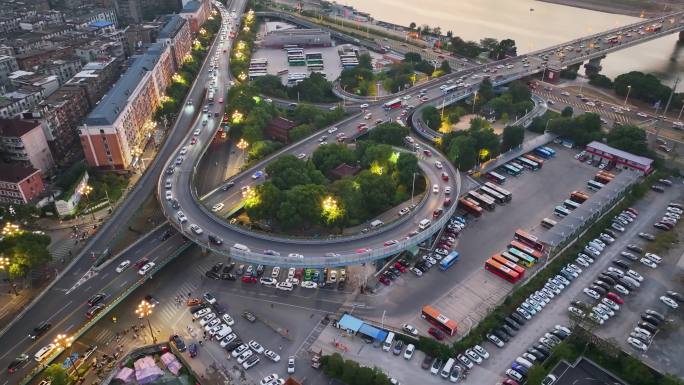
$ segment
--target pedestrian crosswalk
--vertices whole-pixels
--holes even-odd
[[[75,238],[68,238],[63,240],[55,242],[54,244],[49,246],[48,248],[52,256],[53,260],[59,261],[63,259],[68,259],[70,251],[74,248],[75,244]]]
[[[608,106],[593,106],[587,105],[579,99],[569,96],[557,95],[545,90],[535,90],[534,93],[544,98],[548,101],[549,100],[571,106],[577,112],[583,111],[596,113],[607,119],[624,124],[628,124],[632,122],[628,117],[621,113],[617,113]]]

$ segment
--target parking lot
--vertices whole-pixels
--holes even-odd
[[[537,171],[526,171],[518,177],[508,176],[503,188],[511,192],[513,197],[511,202],[497,207],[494,211],[484,211],[481,218],[471,219],[456,241],[454,248],[460,253],[460,259],[448,271],[441,271],[436,267],[419,279],[411,273],[406,273],[393,282],[390,287],[384,287],[367,301],[375,310],[360,310],[360,315],[378,322],[384,317],[384,322],[391,325],[400,325],[406,322],[412,323],[425,333],[430,324],[420,319],[420,307],[430,304],[458,323],[459,327],[458,335],[461,335],[482,318],[508,294],[512,288],[511,284],[483,269],[484,262],[494,254],[503,250],[511,240],[515,230],[519,228],[527,230],[542,231],[540,221],[545,217],[553,217],[553,208],[565,200],[573,190],[585,190],[586,183],[596,172],[597,168],[582,163],[574,159],[576,152],[560,146],[553,146],[557,153],[556,157],[545,162],[543,168]],[[465,177],[463,192],[475,188],[477,182]],[[406,302],[414,305],[405,306]]]

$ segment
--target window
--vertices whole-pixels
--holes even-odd
[[[104,130],[102,129],[100,129],[100,133],[103,134],[104,134]]]

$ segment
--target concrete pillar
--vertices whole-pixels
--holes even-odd
[[[600,73],[600,72],[602,68],[601,64],[601,60],[606,57],[604,56],[601,57],[599,57],[588,60],[590,61],[584,65],[586,74],[591,75]]]
[[[560,80],[560,73],[562,69],[560,65],[560,63],[549,63],[549,65],[544,74],[544,78],[543,81],[554,84],[558,83]]]

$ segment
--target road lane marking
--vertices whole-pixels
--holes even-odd
[[[76,325],[72,323],[72,324],[67,327],[64,331],[67,332],[73,328]]]
[[[104,280],[110,273],[108,272],[106,273],[99,278],[102,280]]]
[[[128,285],[128,281],[125,281],[118,286],[120,288],[126,285],[127,283]]]
[[[73,301],[69,301],[61,308],[46,320],[47,321],[49,321],[59,314],[62,311],[66,309],[69,305],[73,303]]]

